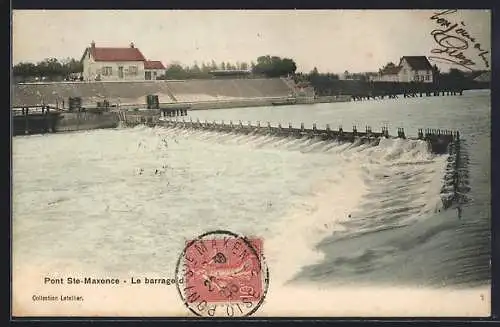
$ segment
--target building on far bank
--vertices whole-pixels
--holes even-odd
[[[378,76],[373,76],[369,79],[372,81],[399,82],[412,82],[433,83],[433,68],[426,56],[405,56],[401,58],[398,66],[390,66],[386,67],[379,72]]]
[[[136,81],[150,79],[157,79],[152,76],[159,76],[164,74],[165,68],[161,62],[157,61],[147,61],[142,52],[131,43],[129,47],[97,47],[94,41],[90,47],[86,48],[81,59],[83,66],[83,70],[82,74],[84,81]]]
[[[158,77],[165,75],[166,69],[162,62],[160,61],[145,61],[144,64],[145,76],[145,80],[157,80]]]

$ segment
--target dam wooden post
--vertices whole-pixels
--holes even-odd
[[[418,129],[418,139],[421,140],[424,138],[423,132],[422,129]]]
[[[398,138],[403,138],[403,139],[407,138],[405,136],[404,128],[398,128]]]
[[[43,118],[42,131],[43,133],[47,133],[48,129],[47,118],[48,115],[47,114],[49,109],[48,105],[46,108],[42,106],[42,114]]]
[[[28,134],[29,132],[29,109],[27,106],[25,109],[25,134]]]

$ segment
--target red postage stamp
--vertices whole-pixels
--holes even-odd
[[[178,285],[179,292],[186,306],[194,313],[201,316],[246,316],[255,312],[262,303],[266,294],[269,279],[267,267],[264,261],[262,240],[257,238],[250,238],[242,237],[227,231],[217,231],[207,233],[188,243],[179,259],[177,272],[185,281],[183,286]]]

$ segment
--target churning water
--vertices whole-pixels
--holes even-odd
[[[341,123],[346,131],[354,124],[362,131],[367,124],[375,131],[385,124],[393,134],[398,127],[404,127],[407,135],[416,136],[418,128],[454,129],[461,132],[468,158],[469,201],[463,205],[460,218],[455,207],[444,210],[439,199],[448,157],[431,154],[423,141],[385,139],[375,146],[264,136],[251,136],[147,127],[16,137],[13,141],[13,246],[14,286],[19,304],[38,292],[52,292],[55,288],[40,281],[45,276],[89,275],[102,277],[154,275],[172,279],[176,261],[186,241],[209,230],[226,229],[241,234],[262,237],[271,280],[268,300],[260,312],[269,315],[436,315],[487,314],[489,305],[476,309],[489,293],[490,271],[490,91],[469,91],[462,96],[421,98],[279,107],[233,109],[191,112],[192,119],[226,121],[287,123],[337,127]],[[149,300],[135,298],[131,290],[121,290],[122,302],[100,302],[95,297],[86,301],[87,314],[165,315],[182,312],[182,306],[171,286],[148,294]],[[443,295],[451,289],[481,290],[470,295],[467,308],[456,303],[458,296]],[[394,300],[376,298],[383,292]],[[101,290],[104,297],[110,295],[113,290]],[[359,294],[360,289],[378,289]],[[32,310],[43,314],[39,306]]]

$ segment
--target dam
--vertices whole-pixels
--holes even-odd
[[[281,123],[273,125],[269,122],[261,124],[261,121],[243,123],[241,120],[237,122],[214,121],[210,122],[176,117],[165,117],[151,116],[146,119],[137,115],[122,114],[120,117],[122,126],[129,127],[139,126],[160,127],[176,130],[187,130],[230,135],[246,135],[250,138],[262,136],[270,136],[284,139],[288,138],[305,139],[335,143],[351,143],[355,146],[363,145],[378,146],[382,139],[392,139],[409,140],[425,142],[429,152],[438,155],[448,155],[446,170],[443,177],[443,183],[441,189],[441,199],[445,210],[455,204],[461,205],[467,201],[465,195],[468,191],[467,154],[461,150],[461,137],[459,131],[424,128],[418,129],[417,135],[413,137],[406,135],[404,128],[398,128],[396,136],[391,136],[387,127],[382,127],[380,131],[373,131],[369,125],[363,130],[358,131],[357,127],[353,126],[351,131],[346,131],[340,125],[337,130],[333,130],[328,123],[323,129],[318,127],[316,123],[312,124],[311,128],[306,128],[305,124],[301,122],[300,127],[293,127],[291,123],[284,127]]]
[[[221,121],[220,122],[197,121],[169,117],[152,117],[146,120],[137,118],[137,116],[131,119],[127,114],[119,116],[123,124],[128,127],[144,124],[152,127],[159,126],[170,128],[197,129],[225,133],[229,133],[251,135],[271,135],[279,137],[314,138],[325,140],[344,142],[357,142],[362,145],[366,143],[377,145],[381,137],[420,140],[427,142],[430,151],[436,154],[443,154],[454,151],[452,145],[456,146],[460,141],[460,133],[457,131],[434,129],[419,129],[417,137],[407,137],[403,128],[398,128],[397,132],[397,136],[391,136],[387,127],[382,127],[380,132],[373,131],[370,126],[366,126],[364,131],[358,131],[357,126],[353,126],[351,131],[345,131],[341,125],[336,131],[332,129],[328,123],[324,129],[319,129],[316,123],[313,123],[311,128],[305,128],[305,124],[301,123],[299,128],[294,128],[290,122],[287,127],[279,123],[273,127],[270,122],[263,124],[259,121],[255,123],[248,121],[245,125],[241,120],[237,123]]]

